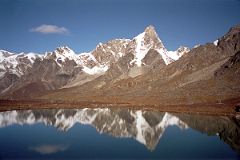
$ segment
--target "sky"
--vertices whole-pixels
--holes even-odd
[[[77,53],[88,52],[94,49],[99,42],[104,43],[112,39],[121,38],[126,38],[131,39],[144,31],[148,25],[153,25],[168,51],[177,49],[180,45],[192,48],[197,44],[203,44],[214,41],[224,35],[231,27],[240,23],[240,0],[0,0],[0,49],[2,49],[17,53],[24,52],[29,52],[44,53],[47,51],[53,51],[56,47],[63,46],[68,46]]]

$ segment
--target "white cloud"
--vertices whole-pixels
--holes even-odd
[[[42,25],[41,25],[35,28],[30,29],[31,32],[37,32],[45,34],[69,34],[68,28],[67,30],[65,27],[59,27],[55,25],[50,25],[44,24]]]
[[[51,145],[45,144],[47,145],[43,145],[32,147],[29,148],[29,149],[37,152],[43,154],[50,154],[55,153],[60,151],[64,151],[69,147],[65,145]]]

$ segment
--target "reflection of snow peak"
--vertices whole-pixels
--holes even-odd
[[[153,113],[145,111],[137,110],[139,111],[122,110],[98,109],[92,109],[84,108],[86,109],[58,110],[46,110],[30,111],[32,110],[24,111],[12,111],[4,112],[0,113],[0,127],[4,127],[16,124],[22,125],[27,124],[31,125],[37,123],[44,123],[45,125],[49,125],[54,126],[60,130],[67,131],[77,123],[84,124],[92,125],[96,128],[98,132],[103,133],[107,133],[112,135],[116,137],[132,137],[141,143],[145,145],[151,150],[155,148],[159,140],[168,126],[176,125],[182,129],[188,128],[188,126],[178,118],[168,113],[164,114],[160,112]],[[151,119],[155,117],[157,119],[156,123],[152,124]]]
[[[141,111],[136,111],[135,114],[131,114],[136,118],[136,127],[137,131],[136,140],[145,145],[147,145],[146,138],[147,134],[149,134],[153,137],[155,133],[158,132],[160,133],[158,137],[158,142],[159,140],[163,134],[166,128],[169,126],[175,125],[181,128],[182,129],[187,129],[188,127],[187,125],[178,118],[168,113],[165,113],[163,118],[157,125],[153,127],[149,125],[149,124],[143,116],[143,112]]]
[[[165,128],[169,126],[176,125],[182,129],[187,129],[188,127],[187,125],[178,118],[177,117],[172,115],[168,113],[165,113],[165,114],[161,122],[159,123],[158,128]]]

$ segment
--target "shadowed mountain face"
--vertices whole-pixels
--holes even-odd
[[[170,126],[176,126],[182,129],[188,129],[188,127],[209,135],[219,136],[221,140],[230,145],[234,150],[240,151],[239,132],[240,134],[239,119],[232,117],[225,117],[196,115],[180,114],[173,114],[167,113],[124,109],[73,109],[69,110],[65,109],[53,110],[39,110],[17,111],[0,112],[0,127],[6,127],[15,124],[21,125],[25,124],[32,125],[30,124],[43,123],[55,127],[62,131],[67,131],[73,127],[77,123],[94,126],[98,132],[108,134],[117,137],[133,138],[144,145],[150,150],[154,150],[165,131]]]
[[[239,98],[240,92],[240,84],[239,77],[240,69],[239,65],[240,39],[240,26],[232,27],[227,34],[212,43],[198,46],[190,50],[186,47],[181,46],[175,51],[168,51],[157,34],[153,26],[148,26],[142,33],[131,39],[121,39],[111,40],[105,43],[99,43],[95,49],[88,53],[75,54],[69,47],[61,47],[44,55],[33,54],[15,54],[5,51],[0,50],[0,55],[2,59],[0,63],[0,98],[5,99],[27,99],[31,98],[36,99],[52,100],[75,101],[91,101],[109,103],[123,103],[155,105],[208,103],[220,102],[226,100]]]

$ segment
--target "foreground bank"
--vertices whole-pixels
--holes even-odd
[[[32,109],[30,110],[41,109],[70,109],[93,108],[115,108],[119,109],[123,108],[134,109],[138,109],[154,111],[168,112],[183,113],[206,114],[211,115],[238,115],[239,113],[236,109],[239,104],[239,99],[234,99],[230,101],[225,101],[222,103],[195,104],[189,105],[145,105],[126,103],[112,103],[90,102],[76,102],[70,101],[72,102],[62,101],[39,101],[41,100],[29,101],[7,100],[0,100],[0,111],[17,110],[25,110]]]

